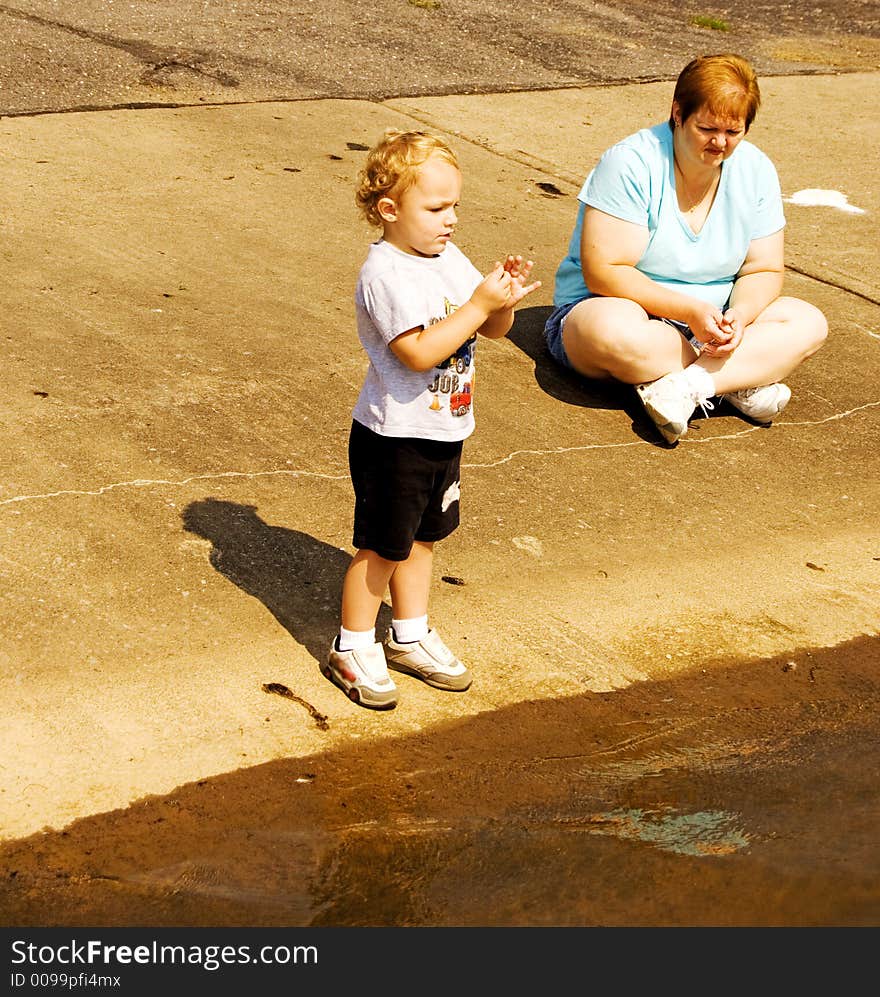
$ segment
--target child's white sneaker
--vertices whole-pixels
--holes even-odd
[[[338,650],[336,637],[333,642],[326,661],[321,667],[322,674],[344,691],[355,704],[375,709],[389,709],[394,707],[398,700],[397,688],[388,673],[387,663],[381,644],[375,643],[368,647],[343,652]]]
[[[389,629],[384,644],[386,658],[389,668],[415,676],[435,688],[450,691],[465,691],[471,685],[472,679],[470,672],[445,644],[434,629],[429,630],[427,636],[420,641],[408,643],[398,643],[394,638],[393,629]]]

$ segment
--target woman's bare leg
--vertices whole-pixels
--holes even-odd
[[[562,338],[566,354],[573,367],[584,376],[601,379],[613,378],[628,384],[636,384],[654,380],[674,370],[680,371],[694,361],[696,354],[676,328],[662,321],[650,318],[642,307],[630,300],[618,298],[591,298],[577,304],[567,316],[563,325]]]
[[[653,319],[635,302],[617,298],[592,298],[578,304],[567,316],[563,328],[563,345],[573,367],[585,376],[602,379],[612,378],[631,384],[650,382],[668,373],[682,370],[696,362],[713,376],[718,394],[780,381],[821,348],[827,335],[827,322],[821,311],[799,298],[781,297],[769,305],[745,331],[741,345],[728,357],[701,357],[698,361],[694,351],[680,333],[667,323]]]

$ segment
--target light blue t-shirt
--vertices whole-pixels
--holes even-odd
[[[774,163],[755,146],[743,139],[722,166],[720,182],[710,213],[699,234],[693,233],[679,209],[675,191],[672,131],[667,121],[635,133],[609,148],[588,176],[577,198],[581,202],[567,254],[557,269],[553,301],[556,306],[592,297],[581,271],[580,246],[585,204],[615,217],[649,228],[649,242],[636,268],[659,284],[723,307],[728,300],[735,277],[746,257],[751,241],[771,235],[785,226],[780,186]]]

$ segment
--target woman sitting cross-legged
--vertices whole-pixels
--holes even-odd
[[[687,65],[676,82],[669,120],[630,135],[607,150],[582,186],[578,216],[567,254],[557,269],[553,310],[544,328],[548,349],[557,362],[590,378],[611,379],[634,385],[641,402],[668,444],[683,436],[698,405],[705,413],[719,395],[754,422],[770,423],[792,396],[783,379],[822,346],[827,334],[827,320],[816,307],[800,299],[782,295],[785,221],[779,180],[771,159],[744,138],[758,111],[761,96],[753,68],[742,56],[724,54],[699,57]]]

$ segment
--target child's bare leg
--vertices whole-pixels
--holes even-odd
[[[393,632],[385,642],[385,653],[390,668],[415,676],[433,687],[448,691],[464,691],[470,687],[472,679],[468,669],[445,644],[435,629],[428,627],[428,599],[433,561],[433,544],[416,541],[407,560],[399,564],[389,582],[393,610],[392,627]]]
[[[433,556],[433,543],[415,541],[408,558],[399,564],[389,582],[392,606],[392,624],[394,640],[409,643],[423,640],[428,635],[428,604]]]
[[[342,689],[353,702],[363,706],[378,709],[394,708],[398,700],[397,688],[388,674],[385,656],[375,637],[376,617],[390,577],[397,563],[383,558],[372,550],[357,550],[350,564],[343,583],[342,600],[342,624],[339,635],[334,641],[327,659],[321,666],[322,673]]]
[[[398,563],[389,580],[389,586],[394,618],[404,620],[427,616],[433,561],[433,543],[415,541],[408,558],[404,561]]]
[[[356,632],[364,632],[375,628],[376,620],[382,600],[389,585],[389,581],[401,562],[387,560],[371,550],[358,550],[353,557],[346,573],[343,585],[341,614],[343,629]]]

